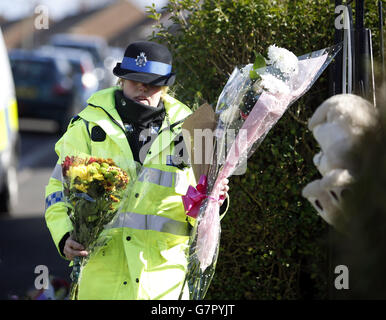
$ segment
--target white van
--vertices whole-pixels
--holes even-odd
[[[2,33],[0,28],[0,68],[1,72],[0,83],[0,213],[6,213],[10,214],[15,207],[18,198],[17,165],[18,165],[19,145],[18,114],[14,84],[7,51]]]

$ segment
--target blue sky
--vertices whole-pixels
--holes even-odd
[[[49,13],[51,19],[56,20],[64,18],[65,16],[75,14],[80,8],[82,4],[90,8],[97,7],[106,3],[115,2],[112,0],[0,0],[0,15],[9,20],[17,19],[34,13],[34,9],[40,4],[47,6]],[[160,9],[169,1],[165,0],[126,0],[131,2],[144,10],[145,10],[145,6],[155,3],[157,8]]]

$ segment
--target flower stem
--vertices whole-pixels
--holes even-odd
[[[73,258],[73,269],[70,277],[72,281],[70,293],[70,299],[73,300],[78,300],[78,294],[79,278],[82,266],[83,266],[83,257],[78,256]]]

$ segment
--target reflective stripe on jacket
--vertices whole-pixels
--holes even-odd
[[[83,271],[79,288],[79,299],[177,299],[182,287],[187,265],[186,257],[189,235],[189,224],[185,214],[181,198],[186,192],[189,185],[196,185],[193,170],[189,167],[181,169],[167,163],[174,151],[174,140],[181,131],[181,125],[175,125],[171,131],[170,126],[184,119],[191,113],[191,109],[166,94],[163,100],[167,115],[157,137],[152,143],[141,169],[130,193],[127,203],[109,230],[103,232],[110,241],[92,256]],[[59,252],[59,244],[64,235],[72,230],[71,222],[68,217],[66,205],[63,199],[60,164],[66,155],[83,154],[112,159],[133,177],[137,176],[136,165],[125,134],[119,126],[124,126],[115,108],[114,92],[118,87],[114,87],[96,92],[88,101],[89,104],[78,116],[87,122],[87,127],[82,120],[72,121],[63,137],[56,143],[55,150],[59,157],[57,164],[46,188],[46,222]],[[93,141],[89,136],[95,126],[101,127],[106,134],[104,141]]]

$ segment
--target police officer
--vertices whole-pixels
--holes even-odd
[[[177,299],[181,291],[187,266],[186,253],[189,237],[189,222],[185,213],[181,198],[186,192],[189,185],[196,185],[192,169],[176,160],[179,156],[175,151],[183,120],[191,114],[191,110],[182,103],[167,94],[167,88],[175,82],[175,75],[172,71],[172,55],[166,47],[155,42],[139,41],[131,44],[127,47],[122,62],[116,65],[113,72],[119,79],[119,86],[98,91],[89,98],[87,107],[72,120],[66,132],[55,146],[58,157],[58,161],[46,189],[46,222],[56,246],[61,256],[69,260],[77,256],[85,256],[89,254],[82,245],[71,238],[72,225],[68,217],[62,191],[61,164],[65,156],[76,150],[96,157],[111,158],[132,176],[137,176],[127,206],[122,210],[114,225],[108,231],[109,241],[105,247],[92,256],[82,272],[78,295],[79,299]],[[223,182],[222,196],[219,201],[222,206],[229,190],[227,178]],[[184,298],[188,298],[188,291],[184,288]]]

